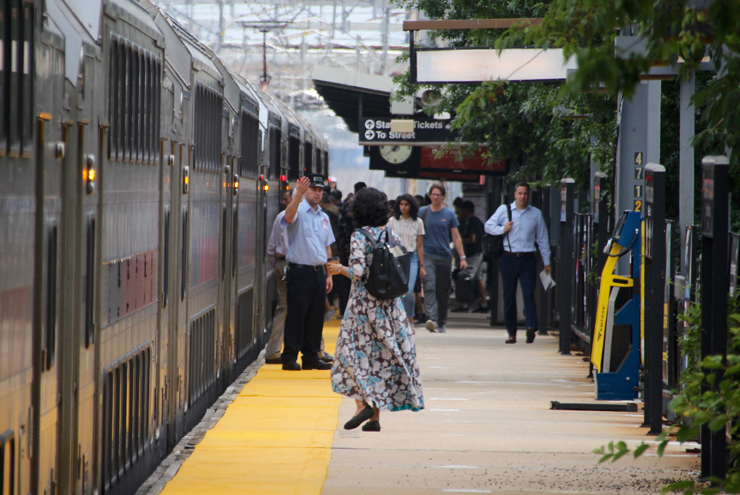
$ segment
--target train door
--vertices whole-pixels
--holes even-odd
[[[59,271],[60,275],[58,347],[58,367],[59,420],[57,424],[57,489],[63,493],[72,491],[72,461],[76,450],[77,407],[76,394],[78,351],[79,338],[76,331],[80,323],[80,311],[77,302],[79,288],[78,279],[80,245],[78,241],[80,224],[79,220],[80,214],[79,154],[78,94],[76,89],[69,81],[65,80],[65,102],[70,102],[67,117],[63,122],[62,135],[66,151],[62,164],[61,183],[61,217],[59,227],[60,264]]]
[[[74,381],[71,388],[74,394],[75,423],[73,427],[73,437],[70,480],[73,492],[83,495],[89,495],[94,485],[93,466],[94,433],[93,428],[96,407],[97,375],[99,356],[96,351],[99,338],[95,331],[100,328],[97,318],[97,303],[96,296],[99,292],[100,264],[100,242],[101,236],[99,214],[102,188],[98,187],[101,173],[100,159],[104,151],[103,128],[99,127],[98,112],[104,107],[103,94],[92,90],[104,79],[101,74],[103,67],[98,61],[98,46],[84,45],[77,88],[78,108],[77,120],[72,125],[76,127],[76,154],[74,168],[70,167],[68,172],[76,174],[75,194],[74,219],[76,270],[74,300],[78,312],[75,316],[75,326],[71,327],[75,348],[72,354],[75,365],[74,375],[69,375]]]
[[[237,240],[236,234],[237,226],[235,222],[238,209],[238,193],[239,183],[234,169],[236,161],[234,156],[230,154],[226,157],[226,164],[223,168],[223,178],[222,183],[224,188],[223,209],[222,258],[222,297],[220,302],[222,309],[223,321],[220,358],[221,362],[221,377],[222,385],[224,389],[230,384],[230,374],[229,370],[233,362],[232,353],[234,318],[234,305],[235,299],[233,293],[235,282],[234,278],[235,272],[233,268],[236,255],[234,245]]]
[[[44,28],[44,34],[33,46],[36,60],[44,60],[44,70],[32,70],[36,75],[35,107],[36,143],[35,157],[37,166],[41,172],[37,174],[34,260],[35,286],[34,290],[33,359],[34,364],[33,401],[32,471],[30,493],[50,493],[54,490],[58,475],[56,454],[57,450],[58,390],[59,293],[61,285],[60,268],[61,211],[60,192],[62,162],[67,151],[62,137],[63,121],[67,119],[62,113],[64,94],[64,46],[63,35],[51,23]],[[36,14],[39,19],[43,13],[39,10]]]
[[[173,389],[175,405],[173,411],[176,429],[174,433],[177,440],[185,435],[185,425],[184,416],[187,411],[186,374],[187,339],[188,335],[188,287],[189,265],[190,225],[190,175],[192,168],[194,146],[181,144],[179,148],[180,179],[178,188],[180,199],[178,207],[179,218],[178,227],[178,279],[177,296],[178,300],[177,333],[177,373],[171,377],[175,381]]]

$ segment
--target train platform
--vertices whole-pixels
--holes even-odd
[[[533,344],[524,344],[524,334],[516,345],[505,345],[506,333],[502,327],[490,327],[484,314],[452,314],[447,334],[431,334],[417,325],[416,341],[426,406],[421,412],[381,412],[381,432],[346,431],[342,427],[355,411],[354,401],[332,394],[328,371],[283,372],[278,365],[264,365],[262,357],[230,388],[196,430],[186,437],[138,493],[175,495],[184,494],[278,494],[369,495],[467,493],[522,494],[565,493],[604,494],[657,494],[666,483],[698,476],[699,460],[695,444],[670,443],[661,459],[652,450],[635,461],[629,455],[614,463],[597,464],[599,457],[591,451],[611,441],[624,440],[631,448],[651,439],[642,425],[642,407],[636,412],[550,410],[551,402],[594,402],[594,389],[584,357],[558,355],[558,339],[553,336],[538,336]],[[331,353],[340,322],[332,321],[325,326],[325,340]]]

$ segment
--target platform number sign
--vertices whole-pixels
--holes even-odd
[[[635,181],[642,181],[643,179],[644,169],[643,152],[635,152],[634,156],[635,172]],[[635,185],[634,190],[634,212],[641,212],[643,207],[642,192],[642,185]]]
[[[645,176],[645,209],[644,213],[645,223],[645,239],[644,254],[646,258],[652,259],[653,255],[654,223],[654,186],[653,175],[650,173]],[[641,186],[635,186],[636,189]]]

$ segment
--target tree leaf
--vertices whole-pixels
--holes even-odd
[[[641,456],[650,446],[650,445],[643,442],[634,450],[633,454],[633,458],[635,459]]]

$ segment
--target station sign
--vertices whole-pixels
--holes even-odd
[[[359,124],[359,145],[386,145],[390,144],[418,146],[425,145],[438,145],[453,141],[458,137],[458,132],[450,129],[451,120],[441,120],[417,118],[413,118],[413,132],[403,133],[391,131],[391,117],[361,117]]]

